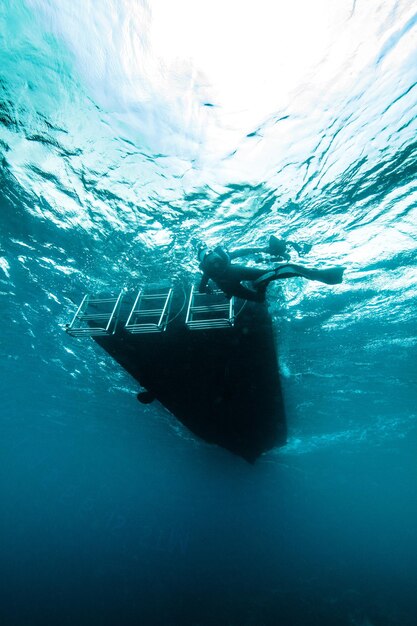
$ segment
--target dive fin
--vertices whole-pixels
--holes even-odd
[[[310,270],[315,273],[310,277],[313,279],[330,285],[342,283],[343,279],[343,275],[345,268],[341,267],[333,267],[333,268]]]

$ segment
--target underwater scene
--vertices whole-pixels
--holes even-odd
[[[0,459],[0,625],[6,626],[417,626],[417,11],[408,0],[257,0],[1,0],[0,7]],[[148,283],[198,286],[202,275],[197,249],[266,248],[273,237],[288,243],[286,262],[307,268],[344,268],[343,280],[325,284],[298,274],[265,284],[262,300],[244,308],[248,325],[255,328],[261,311],[270,328],[268,342],[248,341],[246,325],[234,342],[213,340],[229,329],[187,328],[180,337],[207,337],[206,343],[193,339],[196,359],[183,368],[189,349],[181,340],[158,349],[169,328],[132,338],[143,357],[140,341],[147,341],[155,385],[164,379],[195,419],[215,420],[207,398],[221,404],[217,394],[227,378],[233,447],[191,428],[158,393],[154,402],[142,381],[106,344],[110,337],[71,336],[67,330],[84,295],[134,293]],[[254,437],[264,421],[266,394],[279,399],[286,432],[250,453],[241,453],[239,429],[249,414]],[[248,267],[276,271],[276,262],[260,251],[239,261]],[[128,333],[123,334],[124,350],[132,350]]]

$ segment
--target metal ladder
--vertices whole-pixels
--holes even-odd
[[[140,289],[137,295],[124,328],[132,334],[162,332],[166,329],[169,317],[173,293],[172,286],[163,290],[160,289],[155,292],[151,290]]]
[[[92,298],[88,293],[84,296],[71,322],[65,328],[66,332],[72,336],[87,336],[110,335],[114,333],[116,327],[120,301],[121,301],[124,291],[122,290],[116,297],[104,298]]]
[[[232,327],[234,324],[235,313],[234,312],[234,296],[230,300],[225,302],[225,295],[221,290],[217,290],[210,294],[196,292],[193,285],[190,293],[185,323],[188,328],[192,330],[197,330],[227,327]]]

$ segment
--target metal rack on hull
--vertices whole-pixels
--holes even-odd
[[[146,394],[138,393],[138,399],[148,402],[155,398],[192,432],[206,441],[221,446],[251,462],[255,461],[263,452],[286,442],[286,422],[271,320],[266,305],[233,298],[228,301],[220,290],[210,294],[203,294],[179,284],[160,283],[143,287],[135,293],[122,290],[116,295],[85,296],[65,331],[76,337],[90,336],[146,389]]]

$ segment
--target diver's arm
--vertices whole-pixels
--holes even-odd
[[[263,253],[268,253],[269,251],[267,247],[246,247],[248,248],[243,248],[237,249],[228,253],[231,259],[237,258],[240,257],[250,256],[254,254]]]
[[[210,279],[208,275],[205,273],[203,273],[203,275],[201,279],[200,284],[198,289],[199,293],[210,293],[210,290],[208,286],[208,283]]]

